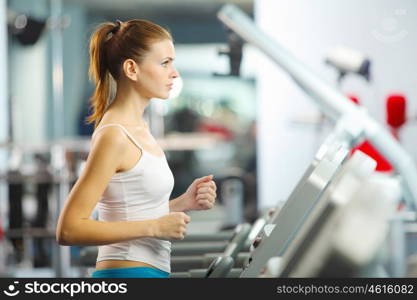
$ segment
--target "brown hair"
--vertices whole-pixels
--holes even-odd
[[[96,127],[104,115],[111,92],[110,86],[112,79],[117,80],[119,79],[123,62],[127,59],[132,59],[139,64],[150,49],[152,42],[166,39],[173,40],[171,34],[165,29],[158,25],[146,20],[138,19],[125,22],[117,21],[115,23],[109,22],[99,24],[91,37],[90,44],[90,59],[89,76],[96,84],[94,93],[90,100],[90,105],[93,112],[86,120],[88,124],[94,122]]]

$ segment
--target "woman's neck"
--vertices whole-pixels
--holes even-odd
[[[118,122],[130,126],[136,126],[141,127],[145,125],[145,123],[143,119],[143,115],[146,108],[150,101],[150,99],[142,96],[134,90],[128,86],[120,85],[118,87],[116,95],[113,101],[109,106],[106,113],[110,119],[120,121]]]

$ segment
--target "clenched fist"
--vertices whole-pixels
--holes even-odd
[[[184,239],[186,232],[186,227],[189,222],[191,218],[183,212],[172,212],[168,214],[155,220],[155,237],[160,239],[169,240],[171,239],[180,240]]]
[[[213,208],[217,195],[216,193],[217,187],[213,180],[213,175],[210,175],[195,179],[192,184],[188,187],[187,191],[181,196],[185,210],[207,210]]]

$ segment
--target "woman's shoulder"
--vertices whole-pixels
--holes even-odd
[[[125,147],[127,141],[126,136],[122,129],[117,126],[103,126],[109,124],[103,124],[96,128],[92,136],[92,150],[96,147],[103,147],[113,149],[120,149]]]

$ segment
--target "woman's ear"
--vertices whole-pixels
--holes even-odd
[[[123,71],[126,77],[134,81],[137,81],[138,78],[137,77],[139,73],[139,67],[136,62],[132,59],[126,59],[123,63]]]

